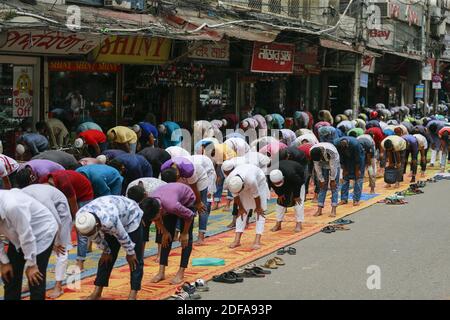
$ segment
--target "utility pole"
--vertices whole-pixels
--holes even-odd
[[[427,0],[426,7],[427,12],[426,17],[426,35],[425,56],[425,64],[428,64],[428,61],[430,49],[430,43],[431,21],[431,15],[430,4],[430,0]],[[425,79],[424,84],[425,84],[424,89],[424,102],[423,111],[424,117],[427,113],[427,107],[429,103],[430,91],[430,81]]]
[[[356,53],[355,56],[355,69],[354,76],[353,99],[353,104],[352,102],[353,108],[353,119],[357,119],[359,110],[360,102],[360,85],[361,69],[362,53]],[[362,34],[362,30],[361,26],[363,9],[363,1],[357,0],[358,10],[356,17],[355,30],[356,44],[356,48],[360,50],[361,44]]]

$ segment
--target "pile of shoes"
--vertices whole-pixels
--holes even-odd
[[[346,231],[351,229],[344,225],[346,225],[354,223],[355,222],[349,219],[342,219],[342,218],[332,222],[327,226],[322,229],[321,232],[328,233],[332,233],[338,230],[341,231]]]
[[[209,291],[209,287],[207,286],[205,281],[202,279],[198,279],[193,283],[185,282],[183,285],[177,288],[175,294],[171,296],[171,300],[198,300],[202,298],[198,292],[204,292]]]

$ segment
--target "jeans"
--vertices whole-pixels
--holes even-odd
[[[8,249],[7,255],[13,268],[13,279],[8,283],[4,283],[4,300],[21,300],[22,283],[25,265],[25,260],[23,252],[20,248],[19,252],[12,243],[10,243]],[[48,262],[53,249],[53,243],[44,251],[36,256],[36,261],[39,271],[43,274],[43,279],[37,287],[29,284],[30,294],[30,300],[45,300],[46,286],[46,278]]]
[[[143,259],[143,252],[142,248],[143,244],[143,233],[142,224],[136,230],[128,234],[131,240],[131,241],[135,243],[135,252],[138,263],[135,270],[130,272],[130,278],[131,290],[135,290],[137,291],[141,289],[141,285],[143,274],[143,268],[144,264]],[[105,263],[101,265],[99,261],[96,279],[95,278],[94,284],[97,286],[108,287],[109,283],[109,279],[116,260],[121,246],[116,237],[109,234],[105,234],[105,239],[111,251],[112,258],[111,262],[107,264]]]
[[[324,207],[325,200],[328,189],[330,170],[331,169],[326,169],[322,168],[322,174],[325,180],[325,187],[324,189],[320,189],[318,197],[318,206],[320,207]],[[336,184],[336,188],[333,190],[331,190],[332,195],[331,204],[333,207],[338,205],[338,192],[340,172],[340,168],[337,169],[335,180]]]
[[[360,178],[356,180],[355,179],[345,178],[341,188],[341,200],[344,201],[348,201],[349,191],[350,180],[354,180],[355,180],[354,187],[353,197],[353,201],[360,201],[362,192],[363,182],[363,177],[360,177]]]
[[[80,235],[81,234],[77,233],[77,260],[83,261],[86,260],[87,253],[88,249],[88,245],[89,241],[88,237]],[[92,200],[87,200],[89,201],[78,202],[78,207],[80,208],[82,207],[91,201]]]
[[[449,154],[448,150],[448,146],[447,144],[444,148],[443,152],[442,150],[442,155],[440,161],[440,168],[445,170],[448,159]]]
[[[215,171],[218,177],[216,184],[216,191],[213,196],[214,196],[214,201],[216,202],[220,202],[222,198],[223,188],[225,178],[221,169]]]
[[[205,233],[207,229],[207,225],[211,209],[211,202],[207,202],[208,193],[208,189],[206,188],[200,192],[201,200],[206,206],[206,212],[202,213],[203,214],[198,213],[199,219],[199,232]]]
[[[189,238],[187,247],[182,249],[181,255],[180,268],[187,268],[192,250],[193,236],[193,224],[192,222],[189,231]],[[170,234],[173,240],[178,219],[181,220],[181,227],[184,228],[184,220],[180,219],[176,215],[172,214],[166,214],[163,218],[163,223],[166,229]],[[160,265],[168,266],[168,257],[169,257],[172,245],[172,240],[171,240],[166,248],[162,247],[160,257]]]

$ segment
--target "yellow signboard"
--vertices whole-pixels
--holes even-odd
[[[162,64],[168,61],[171,47],[171,39],[154,37],[132,36],[127,37],[119,36],[111,36],[104,41],[102,45],[95,49],[93,53],[96,58],[95,62],[110,63],[133,64]]]

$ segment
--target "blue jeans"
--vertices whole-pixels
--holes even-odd
[[[207,228],[207,225],[211,209],[211,202],[208,202],[207,199],[208,193],[208,189],[206,188],[200,192],[201,197],[201,201],[206,205],[206,210],[207,211],[202,214],[198,214],[199,218],[199,232],[205,233]]]
[[[214,194],[214,201],[216,202],[220,202],[222,198],[223,189],[224,181],[225,178],[221,169],[218,170],[216,170],[216,173],[218,173],[218,177],[220,177],[220,182],[218,178],[217,180],[216,187],[216,191]]]
[[[349,191],[350,180],[355,180],[353,194],[353,201],[360,201],[362,192],[363,182],[363,177],[362,177],[357,180],[354,179],[344,178],[344,182],[341,188],[341,200],[344,201],[348,201]]]
[[[330,169],[326,169],[322,168],[322,174],[325,180],[325,187],[324,189],[320,189],[318,197],[318,206],[320,207],[324,207],[325,200],[328,189],[329,177],[330,173]],[[332,194],[331,205],[333,206],[337,206],[338,204],[338,193],[339,185],[340,169],[338,169],[335,177],[336,187],[334,190],[331,190]]]
[[[81,234],[77,233],[77,260],[83,261],[86,260],[88,245],[89,240],[88,237],[80,235]],[[79,202],[78,205],[79,209],[85,205],[91,201],[85,201],[83,202]]]

